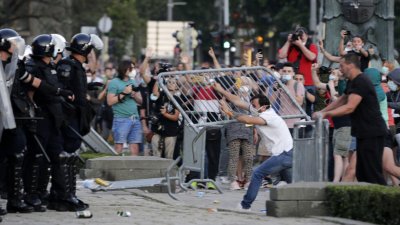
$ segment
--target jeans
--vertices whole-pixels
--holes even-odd
[[[281,153],[280,155],[270,157],[269,159],[263,162],[260,166],[256,168],[252,175],[251,181],[248,189],[241,203],[241,204],[244,209],[248,209],[256,198],[263,179],[266,175],[280,173],[281,171],[292,167],[292,160],[293,150],[289,150],[291,151]]]

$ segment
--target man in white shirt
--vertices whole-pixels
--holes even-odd
[[[244,210],[250,210],[251,205],[256,198],[263,179],[266,175],[275,174],[292,167],[292,157],[293,139],[285,122],[271,107],[269,99],[263,95],[257,95],[250,99],[251,104],[242,100],[239,96],[234,95],[223,89],[221,85],[217,83],[214,85],[214,89],[221,94],[228,100],[238,107],[250,111],[251,115],[240,114],[231,111],[229,107],[225,101],[221,101],[221,110],[238,121],[247,124],[253,124],[266,144],[268,149],[271,149],[272,156],[253,171],[251,181],[248,189],[239,207]]]

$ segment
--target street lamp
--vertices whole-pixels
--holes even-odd
[[[185,5],[188,3],[184,2],[173,2],[173,0],[168,0],[167,7],[168,11],[167,12],[167,19],[168,21],[172,21],[173,17],[173,7],[176,5]]]

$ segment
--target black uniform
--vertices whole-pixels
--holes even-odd
[[[37,131],[35,136],[28,136],[28,151],[25,169],[24,179],[26,196],[25,199],[27,203],[35,207],[36,211],[44,211],[43,205],[47,205],[47,186],[49,181],[50,173],[49,169],[50,165],[42,156],[43,149],[50,158],[52,170],[52,188],[56,188],[65,190],[67,185],[63,184],[64,175],[57,172],[59,167],[63,167],[66,163],[63,157],[59,157],[63,154],[62,138],[60,128],[63,122],[61,100],[59,96],[46,93],[40,90],[36,90],[33,96],[33,100],[38,108],[36,116],[43,118],[37,121]],[[60,87],[56,74],[56,71],[51,64],[47,64],[40,58],[32,58],[26,62],[25,66],[28,73],[42,80],[55,87]],[[39,169],[41,173],[39,175]]]
[[[0,160],[2,164],[6,164],[6,182],[8,199],[7,206],[7,212],[32,212],[33,208],[27,205],[23,201],[23,195],[22,191],[23,187],[22,178],[22,169],[26,147],[26,136],[27,128],[31,121],[24,119],[29,117],[30,103],[28,99],[26,86],[22,85],[18,78],[20,73],[24,73],[23,63],[19,61],[18,66],[12,87],[11,95],[10,95],[13,112],[16,119],[16,129],[7,129],[3,132],[0,144]],[[2,64],[4,68],[11,61],[3,61]],[[4,212],[0,213],[4,215]]]
[[[86,97],[87,93],[87,80],[85,70],[82,66],[82,64],[72,56],[69,57],[62,59],[57,66],[57,73],[60,81],[65,89],[71,90],[75,94],[75,99],[72,103],[63,105],[67,122],[67,126],[62,129],[62,131],[64,138],[64,150],[70,153],[74,152],[80,148],[82,140],[74,131],[77,131],[82,137],[90,132],[90,123],[95,114]]]
[[[75,98],[73,102],[64,102],[63,105],[64,116],[66,120],[66,124],[61,129],[64,142],[63,145],[64,150],[70,154],[72,158],[69,165],[70,193],[70,198],[73,199],[74,205],[73,207],[77,209],[85,209],[89,207],[89,205],[83,202],[76,197],[76,178],[78,171],[77,165],[78,157],[74,152],[80,148],[82,142],[81,137],[89,133],[90,131],[90,123],[94,117],[95,113],[86,98],[87,90],[87,82],[85,70],[80,62],[71,56],[63,59],[57,64],[57,74],[63,88],[70,90],[74,93]]]

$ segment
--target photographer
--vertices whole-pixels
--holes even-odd
[[[177,137],[179,130],[179,125],[178,121],[179,117],[179,112],[168,98],[166,94],[160,89],[157,81],[153,89],[153,95],[158,99],[154,101],[154,110],[155,114],[151,118],[151,122],[152,126],[151,128],[154,133],[151,142],[154,155],[157,156],[170,159],[173,159],[174,150]],[[171,94],[175,95],[178,89],[177,82],[174,78],[169,78],[166,82],[168,90]],[[177,101],[179,101],[179,97],[175,97]]]
[[[289,34],[286,42],[283,47],[279,50],[278,57],[281,59],[287,59],[287,61],[293,64],[296,73],[300,73],[304,75],[305,81],[304,86],[312,86],[313,84],[311,73],[311,67],[312,63],[317,59],[318,50],[315,44],[311,43],[311,40],[309,40],[306,28],[300,27],[293,33]]]
[[[364,47],[364,41],[361,36],[359,36],[355,35],[351,37],[351,35],[350,31],[342,30],[340,34],[341,34],[341,38],[339,48],[339,54],[343,56],[347,54],[356,54],[358,57],[360,61],[360,67],[361,71],[363,71],[367,68],[369,63],[370,57],[369,51],[367,51]],[[350,49],[346,49],[342,43],[344,43],[344,39],[347,37],[350,38],[352,42],[352,46],[354,46]]]
[[[128,143],[132,155],[138,156],[139,152],[139,144],[142,143],[142,127],[138,110],[137,105],[142,103],[142,97],[136,85],[135,81],[129,78],[129,74],[133,69],[133,64],[129,61],[122,61],[118,68],[118,77],[111,80],[108,86],[107,99],[107,103],[112,107],[114,116],[112,129],[113,131],[115,145],[115,149],[118,153],[122,153],[123,144]]]

